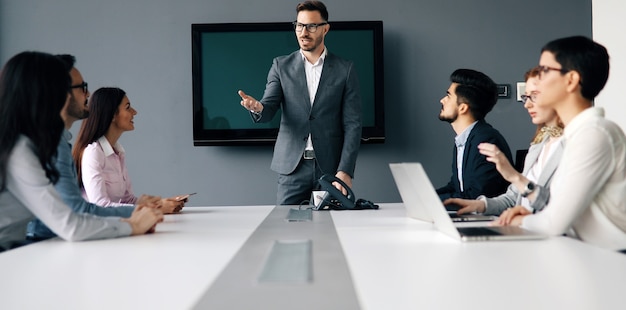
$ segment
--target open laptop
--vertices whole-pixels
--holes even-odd
[[[420,199],[420,194],[416,192],[420,189],[414,186],[409,175],[409,171],[398,164],[391,164],[390,166],[393,177],[405,206],[407,212],[407,216],[412,218],[429,222],[433,222],[433,218],[427,208],[424,207],[424,203]],[[459,215],[454,211],[447,211],[453,222],[486,222],[495,220],[498,216],[490,216],[475,214],[467,214]]]
[[[422,166],[420,163],[390,163],[390,168],[407,209],[417,209],[421,207],[420,216],[422,217],[430,215],[435,226],[438,230],[455,239],[463,241],[511,240],[521,240],[542,239],[547,237],[515,226],[496,226],[474,227],[456,227],[447,212]],[[407,200],[404,199],[406,194]]]

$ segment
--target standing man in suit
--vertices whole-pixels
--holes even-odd
[[[341,58],[329,52],[325,47],[324,39],[330,28],[328,21],[328,11],[321,1],[307,1],[296,5],[297,19],[293,24],[300,50],[288,55],[275,58],[268,75],[266,87],[263,98],[259,101],[241,91],[241,105],[247,109],[255,122],[269,122],[280,108],[282,116],[271,168],[279,174],[277,197],[277,204],[298,204],[310,198],[311,193],[318,185],[317,181],[322,174],[332,174],[351,187],[361,138],[361,100],[357,75],[352,62]],[[336,187],[345,193],[346,191],[340,184],[334,183]]]
[[[505,192],[508,184],[498,171],[493,163],[487,161],[485,156],[479,153],[478,144],[485,142],[496,145],[511,163],[512,157],[508,144],[501,134],[483,119],[496,103],[497,99],[497,85],[484,73],[469,69],[458,69],[450,75],[451,84],[446,95],[440,100],[442,107],[440,112],[439,119],[450,123],[456,134],[453,154],[452,177],[447,185],[436,190],[442,200],[449,198],[475,199],[480,195],[491,197],[499,195]]]

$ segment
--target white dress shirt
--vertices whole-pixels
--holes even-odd
[[[319,84],[321,76],[325,58],[327,54],[327,49],[325,49],[318,60],[313,64],[309,62],[303,54],[302,55],[303,60],[305,68],[306,77],[309,96],[311,106],[313,105]],[[313,150],[311,135],[309,134],[306,145],[305,150]]]
[[[524,218],[522,227],[551,235],[570,234],[592,244],[611,249],[626,249],[626,137],[618,125],[604,118],[604,109],[595,107],[587,109],[575,117],[566,127],[564,133],[564,150],[560,165],[554,176],[550,190],[550,200],[544,210]]]
[[[468,138],[472,130],[478,122],[476,121],[471,124],[460,134],[455,137],[455,145],[457,149],[457,170],[459,183],[460,187],[460,191],[463,192],[464,191],[463,174],[463,162],[465,147]]]

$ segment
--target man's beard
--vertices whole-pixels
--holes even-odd
[[[88,117],[89,116],[89,112],[86,108],[85,110],[84,107],[87,103],[87,101],[86,100],[83,106],[82,106],[72,98],[72,102],[70,103],[70,107],[68,110],[68,115],[77,119],[84,119]]]
[[[449,122],[447,123],[452,123],[457,120],[458,116],[458,113],[455,112],[454,115],[450,116],[444,116],[441,112],[439,115],[439,119],[442,121]]]
[[[302,50],[305,51],[309,52],[315,50],[320,45],[321,41],[322,40],[318,41],[314,39],[309,36],[305,36],[307,37],[303,37],[303,39],[307,39],[312,40],[312,44],[305,48],[300,41],[300,38],[298,38],[298,42]]]

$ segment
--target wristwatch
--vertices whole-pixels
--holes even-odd
[[[531,181],[529,181],[526,186],[525,190],[521,193],[521,196],[525,198],[531,194],[536,188],[536,184]]]

